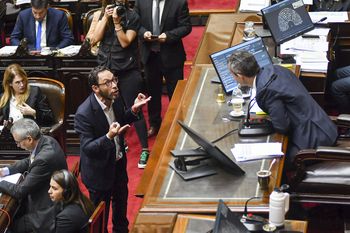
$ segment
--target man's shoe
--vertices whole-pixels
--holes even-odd
[[[149,151],[147,150],[142,150],[142,152],[140,156],[140,159],[138,163],[138,168],[142,169],[145,168],[149,157]]]
[[[151,126],[148,131],[148,133],[147,131],[148,137],[152,137],[156,135],[158,132],[159,128],[157,128],[153,126]]]

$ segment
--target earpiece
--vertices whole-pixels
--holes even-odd
[[[62,195],[65,201],[66,200],[69,198],[71,192],[69,184],[69,174],[67,170],[62,170],[64,178],[64,185],[63,190],[64,188]]]

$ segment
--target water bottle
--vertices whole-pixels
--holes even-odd
[[[285,217],[286,212],[289,210],[289,193],[285,193],[280,189],[276,188],[271,194],[270,196],[269,203],[269,223],[275,225],[276,227],[280,227],[284,225]]]

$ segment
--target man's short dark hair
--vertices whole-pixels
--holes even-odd
[[[98,66],[94,68],[90,71],[88,78],[88,83],[89,87],[93,87],[91,86],[96,85],[98,84],[98,75],[99,73],[104,71],[106,70],[111,71],[108,67],[104,66]]]
[[[36,9],[43,9],[48,7],[49,0],[31,0],[31,6]]]
[[[239,74],[243,75],[247,77],[255,77],[258,73],[260,70],[260,68],[254,56],[250,53],[246,51],[239,51],[235,52],[229,57],[228,62],[231,71],[237,74]]]

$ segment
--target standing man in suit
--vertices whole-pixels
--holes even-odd
[[[70,29],[69,29],[67,17],[64,12],[48,7],[48,0],[31,0],[31,7],[20,12],[18,16],[17,21],[10,38],[11,45],[19,45],[22,39],[26,37],[29,50],[40,51],[42,47],[63,48],[74,43],[74,38]]]
[[[89,192],[90,198],[96,206],[103,200],[106,204],[106,220],[108,219],[110,202],[112,198],[112,211],[113,233],[128,233],[127,207],[128,189],[128,177],[126,167],[127,161],[125,149],[124,134],[129,127],[131,122],[139,120],[141,107],[147,103],[151,97],[146,98],[143,94],[139,93],[132,106],[128,109],[125,108],[122,98],[119,97],[118,80],[108,68],[103,66],[98,66],[89,73],[88,82],[93,92],[87,98],[79,107],[75,115],[75,130],[80,136],[80,156],[81,174],[82,180]],[[106,222],[105,228],[107,232],[107,221]]]
[[[21,206],[14,219],[11,226],[12,230],[17,233],[40,232],[46,232],[42,227],[45,219],[44,213],[53,205],[47,193],[49,187],[51,176],[55,170],[67,169],[65,154],[56,140],[49,136],[41,135],[40,129],[33,119],[23,118],[13,123],[11,128],[11,132],[17,146],[30,152],[30,156],[17,162],[12,165],[0,169],[0,175],[1,177],[18,173],[24,174],[24,180],[18,184],[14,184],[6,181],[0,181],[0,191],[4,193],[8,194],[16,199],[21,201]]]
[[[182,80],[184,64],[186,57],[182,39],[192,31],[187,0],[136,0],[135,5],[135,11],[139,14],[141,26],[139,30],[139,35],[141,42],[141,60],[144,65],[145,74],[147,82],[148,93],[152,96],[152,100],[148,104],[149,121],[150,127],[147,133],[149,137],[157,134],[161,123],[161,105],[162,83],[164,77],[166,81],[167,91],[169,99],[171,99],[178,80]]]
[[[243,86],[249,86],[256,89],[256,101],[260,108],[270,116],[273,127],[277,132],[288,136],[287,162],[292,162],[297,152],[302,149],[315,148],[318,146],[332,146],[336,142],[338,134],[336,125],[331,121],[329,117],[319,105],[315,101],[297,77],[289,70],[278,65],[270,65],[260,69],[253,55],[245,51],[240,51],[232,54],[228,60],[229,68],[235,80]]]

